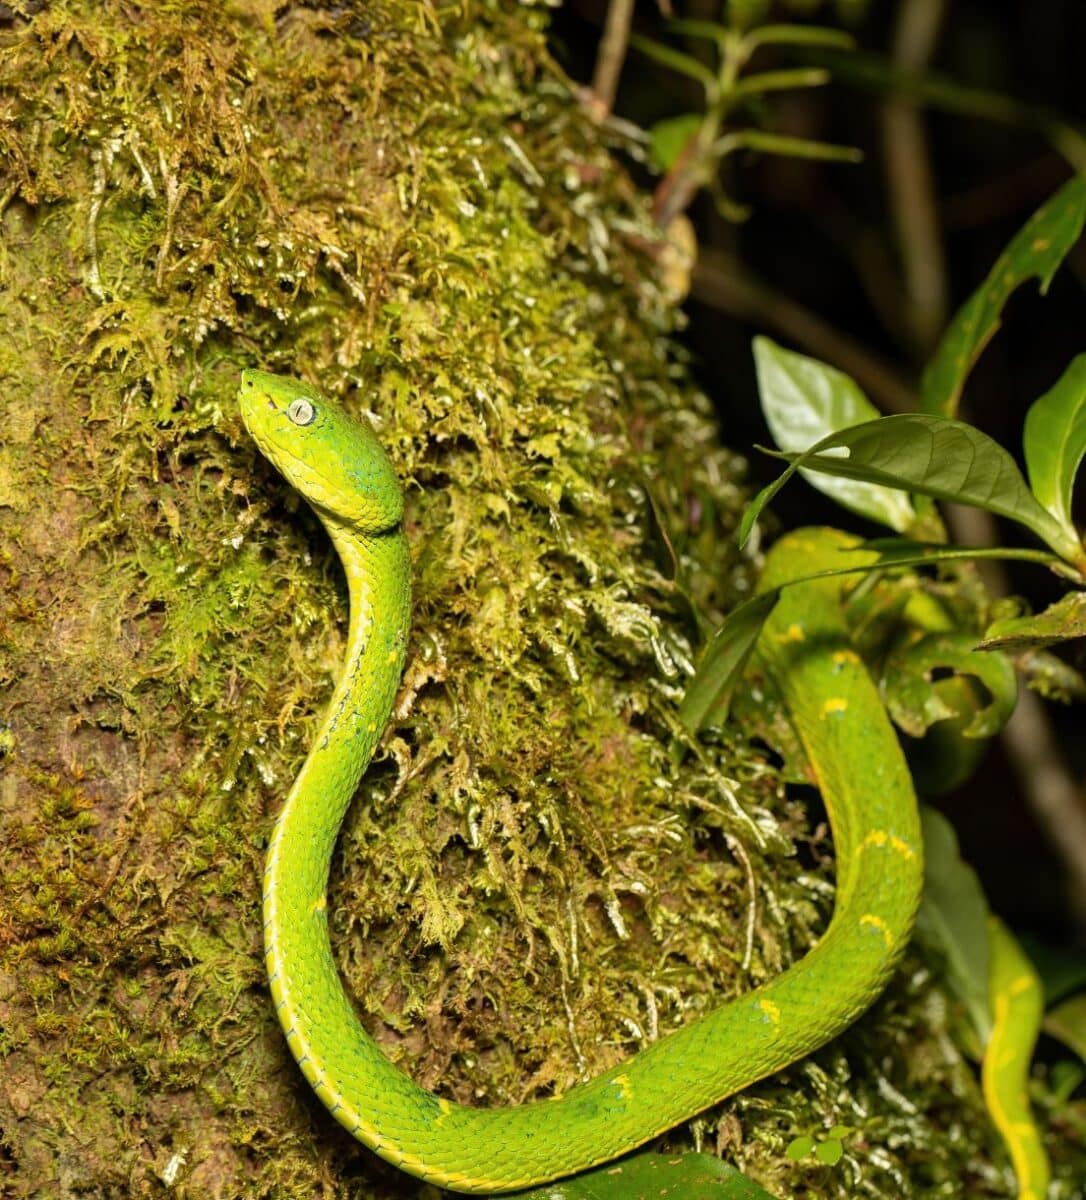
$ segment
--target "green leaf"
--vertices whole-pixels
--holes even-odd
[[[1076,475],[1086,450],[1086,353],[1075,358],[1055,385],[1031,406],[1026,416],[1023,443],[1028,476],[1035,497],[1073,536],[1077,536],[1071,514],[1072,493]]]
[[[664,119],[654,124],[650,130],[649,152],[653,163],[660,171],[667,171],[674,165],[686,147],[695,136],[705,120],[704,115],[693,113],[688,113]]]
[[[744,44],[751,51],[758,46],[767,45],[815,46],[845,50],[853,50],[855,46],[855,39],[844,31],[815,26],[805,25],[776,24],[762,26],[745,35]]]
[[[709,642],[699,665],[688,685],[679,710],[679,718],[693,734],[708,724],[721,724],[726,720],[732,695],[754,648],[765,622],[773,610],[780,596],[780,588],[774,588],[753,597],[731,612]]]
[[[809,139],[773,133],[756,129],[743,129],[726,134],[713,143],[712,151],[719,159],[743,149],[802,159],[856,163],[863,161],[863,153],[858,148],[814,141]]]
[[[966,376],[1000,325],[1000,314],[1010,294],[1029,278],[1038,277],[1042,293],[1046,292],[1056,270],[1078,238],[1086,218],[1086,177],[1077,176],[1064,185],[1036,212],[1011,241],[997,261],[985,281],[956,314],[924,374],[921,389],[921,404],[924,412],[951,416],[957,411]]]
[[[786,350],[767,337],[756,337],[753,346],[762,408],[768,427],[781,451],[802,452],[829,434],[876,418],[880,415],[850,376],[813,358]],[[806,480],[849,510],[901,532],[916,518],[909,496],[898,490],[803,470]]]
[[[822,86],[830,82],[832,77],[828,71],[818,68],[799,68],[763,72],[746,76],[734,87],[733,96],[738,99],[784,90],[790,90]]]
[[[1086,635],[1086,592],[1070,592],[1040,614],[999,619],[990,625],[977,648],[981,650],[996,650],[1019,651],[1039,648]]]
[[[634,34],[630,36],[629,44],[646,56],[679,73],[694,79],[701,83],[705,89],[707,96],[714,96],[718,89],[718,82],[714,73],[696,58],[672,47],[641,35]]]
[[[724,25],[710,21],[695,19],[678,18],[667,22],[667,33],[712,41],[722,50],[731,42],[736,40],[734,33]]]
[[[1066,1106],[1072,1095],[1086,1078],[1086,1069],[1080,1063],[1065,1059],[1061,1059],[1053,1064],[1049,1073],[1048,1090],[1055,1102],[1056,1112]]]
[[[960,857],[956,835],[950,823],[934,808],[923,804],[921,814],[925,855],[925,882],[916,928],[919,939],[945,959],[947,983],[968,1009],[981,1045],[987,1044],[991,1029],[988,989],[988,905],[975,872]]]
[[[855,1131],[854,1127],[838,1124],[832,1127],[827,1133],[827,1138],[842,1140],[848,1137]]]
[[[756,514],[796,470],[804,467],[847,478],[858,479],[983,508],[1023,524],[1062,557],[1073,562],[1081,559],[1082,547],[1037,503],[1010,455],[992,439],[973,426],[949,418],[919,414],[897,414],[833,433],[800,455],[769,451],[773,456],[789,460],[790,466],[775,482],[758,494],[741,525],[741,533],[750,529],[752,508]]]
[[[806,1134],[792,1140],[788,1145],[785,1152],[788,1159],[795,1162],[800,1161],[811,1153],[815,1145],[814,1138]]]
[[[1013,665],[1002,655],[978,653],[974,647],[975,639],[961,633],[933,632],[898,646],[888,655],[883,676],[884,700],[895,723],[912,737],[920,737],[936,722],[962,715],[956,706],[965,700],[961,689],[945,686],[953,680],[938,677],[949,668],[955,676],[972,676],[982,684],[991,700],[973,709],[971,718],[961,731],[962,736],[973,739],[988,738],[999,732],[1013,712],[1017,697],[1017,680]]]
[[[1045,1015],[1042,1027],[1047,1034],[1058,1039],[1082,1058],[1086,1063],[1086,993],[1082,993],[1059,1004]]]
[[[667,1154],[640,1153],[574,1177],[515,1194],[509,1200],[644,1200],[648,1197],[660,1200],[773,1200],[772,1195],[715,1156],[699,1153]]]
[[[839,1162],[843,1154],[843,1146],[841,1140],[831,1138],[817,1144],[815,1148],[815,1156],[823,1165],[834,1166]]]

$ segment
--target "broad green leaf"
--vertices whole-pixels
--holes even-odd
[[[1080,560],[1083,548],[1037,503],[1010,455],[992,439],[973,426],[949,418],[919,414],[897,414],[833,433],[800,455],[766,451],[790,462],[784,474],[757,495],[741,525],[741,534],[748,533],[753,517],[800,466],[983,508],[1021,523],[1068,561]]]
[[[974,708],[970,721],[960,730],[963,737],[974,739],[990,738],[999,732],[1014,711],[1017,695],[1017,679],[1013,666],[1003,655],[978,653],[974,648],[975,638],[956,632],[933,632],[898,646],[887,657],[883,675],[883,698],[895,723],[912,737],[920,737],[936,722],[964,715],[958,710],[967,698],[960,688],[946,687],[952,679],[940,676],[948,669],[956,676],[971,676],[979,680],[990,697],[989,702]]]
[[[981,1046],[987,1043],[991,1029],[988,987],[988,905],[975,872],[960,857],[956,835],[948,820],[934,808],[923,804],[921,814],[925,855],[925,876],[923,896],[917,918],[916,931],[921,941],[941,955],[946,964],[946,982],[968,1009]]]
[[[689,113],[663,119],[651,126],[649,149],[652,162],[660,171],[667,171],[674,165],[691,139],[695,137],[705,120],[704,115],[693,113]]]
[[[1030,278],[1039,278],[1042,293],[1046,292],[1057,269],[1080,235],[1086,216],[1086,177],[1076,176],[1056,192],[1029,220],[1007,246],[982,285],[959,310],[949,326],[923,376],[920,401],[924,412],[951,416],[956,413],[966,376],[1000,325],[1000,313],[1012,292]]]
[[[1042,1027],[1047,1034],[1058,1039],[1075,1052],[1086,1062],[1086,993],[1081,993],[1059,1004],[1045,1015]]]
[[[672,1155],[640,1153],[574,1177],[515,1194],[510,1200],[646,1200],[651,1197],[655,1200],[775,1200],[769,1193],[715,1156],[692,1152]]]
[[[988,703],[988,695],[974,677],[966,675],[953,675],[943,679],[935,680],[930,686],[949,711],[959,714],[936,722],[919,738],[907,738],[903,744],[909,769],[917,792],[929,798],[947,796],[958,789],[973,776],[986,750],[984,739],[964,737],[964,732],[978,711]]]
[[[768,427],[781,451],[803,452],[828,434],[877,418],[879,414],[856,383],[847,374],[817,360],[785,349],[766,337],[756,337],[753,346],[762,408]],[[915,512],[907,495],[899,490],[803,470],[804,479],[849,510],[901,532],[915,519]]]
[[[1071,514],[1072,493],[1076,474],[1086,451],[1086,353],[1077,356],[1054,386],[1031,406],[1026,416],[1023,443],[1028,476],[1035,497],[1073,536],[1077,536]]]
[[[1017,651],[1039,648],[1086,635],[1086,592],[1070,592],[1040,614],[1006,618],[995,621],[987,630],[977,649]]]
[[[765,623],[779,599],[780,589],[776,588],[752,597],[730,613],[708,644],[697,669],[689,683],[679,710],[679,718],[692,733],[711,723],[721,724],[726,720],[731,698]]]

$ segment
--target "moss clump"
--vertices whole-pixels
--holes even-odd
[[[641,205],[543,49],[543,8],[470,2],[442,9],[396,0],[351,8],[254,0],[102,3],[70,0],[0,25],[8,181],[0,194],[5,443],[0,452],[5,601],[0,630],[4,774],[0,946],[0,1189],[15,1196],[66,1194],[407,1197],[421,1189],[352,1144],[308,1093],[279,1036],[262,981],[257,893],[263,840],[339,666],[345,604],[335,560],[321,532],[245,439],[232,402],[239,368],[255,364],[304,376],[374,417],[406,483],[418,598],[409,663],[395,719],[346,825],[332,879],[336,952],[369,1028],[417,1079],[457,1099],[499,1104],[567,1085],[713,1003],[774,973],[814,939],[830,905],[830,855],[758,756],[725,743],[680,756],[674,707],[703,622],[747,585],[726,539],[738,502],[731,465],[668,340],[675,318],[638,247],[653,236]],[[973,1195],[1007,1196],[1007,1178],[983,1166],[994,1146],[971,1076],[946,1042],[931,988],[915,968],[848,1038],[696,1123],[693,1132],[778,1189],[825,1196],[950,1194],[952,1179],[977,1180]],[[861,1126],[865,1145],[831,1173],[798,1172],[782,1153],[790,1137],[822,1123]]]

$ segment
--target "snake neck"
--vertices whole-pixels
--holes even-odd
[[[410,617],[409,556],[403,529],[363,537],[334,518],[320,513],[342,562],[348,586],[350,609],[348,637],[343,668],[312,746],[277,819],[269,847],[264,879],[265,929],[288,916],[323,909],[330,860],[338,830],[358,784],[369,763],[389,717],[402,672]]]

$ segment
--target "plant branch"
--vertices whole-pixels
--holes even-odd
[[[599,120],[612,110],[622,69],[626,55],[635,0],[610,0],[591,85]]]
[[[946,321],[948,302],[945,266],[925,122],[914,100],[896,94],[887,99],[882,112],[884,158],[890,207],[900,249],[906,303],[903,307],[911,344],[920,357],[927,357]],[[905,0],[900,7],[894,38],[893,61],[896,70],[916,76],[926,67],[935,48],[945,9],[945,0]]]

